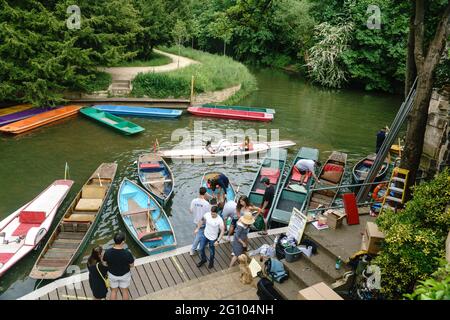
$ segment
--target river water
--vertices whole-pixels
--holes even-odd
[[[276,109],[275,120],[270,124],[230,120],[198,118],[184,113],[180,119],[170,120],[135,118],[129,119],[147,129],[141,135],[127,137],[80,116],[50,126],[44,127],[20,137],[0,136],[0,220],[33,198],[55,180],[63,178],[65,162],[69,164],[69,176],[75,183],[57,215],[57,221],[89,176],[103,162],[118,162],[118,170],[112,192],[88,247],[76,263],[83,269],[91,249],[96,245],[111,246],[111,238],[116,230],[126,230],[119,220],[116,199],[118,186],[124,177],[138,181],[135,162],[139,154],[151,150],[156,137],[162,149],[177,145],[178,141],[171,141],[173,132],[177,129],[184,129],[192,133],[195,125],[210,130],[215,129],[225,134],[225,129],[254,129],[262,135],[267,128],[269,141],[271,129],[278,129],[280,140],[294,140],[298,145],[289,149],[288,165],[302,145],[320,149],[320,160],[325,160],[334,149],[348,153],[348,169],[360,158],[375,151],[375,134],[383,125],[390,125],[401,103],[401,97],[346,90],[326,90],[304,82],[299,76],[269,69],[253,70],[258,80],[258,90],[239,103],[243,105],[272,107]],[[228,174],[232,182],[244,193],[248,191],[258,167],[258,161],[244,164],[171,164],[176,182],[176,190],[167,210],[171,217],[179,245],[183,246],[191,243],[193,230],[192,219],[187,210],[191,201],[196,195],[203,173],[207,170],[220,170]],[[0,278],[0,299],[14,299],[32,291],[36,285],[43,286],[48,282],[39,283],[28,276],[40,250],[30,254]],[[136,258],[145,254],[129,240],[128,244]]]

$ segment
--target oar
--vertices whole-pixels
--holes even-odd
[[[150,228],[150,218],[151,220],[150,213],[150,199],[148,199],[148,208],[147,212],[148,222],[146,230],[147,234],[148,233],[151,231]]]

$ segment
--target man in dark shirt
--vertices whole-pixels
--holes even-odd
[[[261,208],[260,215],[262,211],[264,222],[264,231],[261,231],[260,234],[265,235],[267,235],[267,223],[266,219],[272,205],[274,199],[275,193],[275,189],[273,185],[270,182],[269,178],[265,177],[260,181],[266,186],[265,192],[263,197],[263,201],[261,205]]]
[[[387,127],[383,128],[382,127],[378,133],[377,132],[376,139],[376,153],[378,153],[386,137],[387,131]]]
[[[119,288],[120,288],[123,300],[128,300],[129,296],[128,287],[130,286],[131,276],[130,267],[134,267],[134,258],[130,252],[124,248],[125,240],[125,235],[121,232],[117,232],[114,237],[114,246],[111,248],[105,251],[103,258],[108,267],[108,277],[110,281],[111,293],[111,300],[117,300],[117,293]]]

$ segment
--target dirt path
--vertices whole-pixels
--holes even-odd
[[[168,57],[172,59],[171,63],[165,65],[152,67],[117,67],[103,68],[100,70],[109,73],[112,75],[112,80],[130,80],[134,79],[137,74],[141,72],[145,73],[148,72],[156,72],[154,73],[167,72],[172,71],[180,68],[184,68],[192,64],[199,63],[199,62],[191,59],[173,54],[168,53],[155,49],[154,48],[154,52]]]
[[[236,86],[217,91],[203,93],[201,94],[195,95],[194,98],[193,104],[197,104],[216,103],[221,102],[226,100],[232,96],[241,89],[241,84]]]

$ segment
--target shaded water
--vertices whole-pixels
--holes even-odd
[[[64,177],[64,164],[68,161],[70,178],[76,181],[57,215],[57,221],[80,188],[101,162],[118,162],[118,169],[112,192],[88,247],[76,263],[83,269],[88,254],[95,245],[111,246],[113,233],[118,230],[125,230],[117,215],[117,189],[124,176],[138,182],[135,162],[138,155],[151,149],[156,137],[162,149],[176,145],[179,141],[171,141],[172,132],[180,127],[193,131],[195,121],[202,121],[203,129],[216,129],[225,133],[225,129],[279,129],[280,140],[293,140],[298,144],[289,150],[288,165],[302,145],[320,149],[320,160],[325,160],[334,149],[348,153],[348,169],[360,158],[375,151],[375,134],[381,126],[390,125],[401,103],[400,96],[378,95],[355,91],[332,91],[319,88],[304,82],[297,76],[266,69],[255,71],[259,90],[240,102],[241,105],[274,107],[276,111],[275,120],[269,124],[231,120],[196,118],[185,113],[179,120],[167,120],[136,118],[129,119],[145,128],[145,132],[136,136],[126,137],[81,116],[39,129],[21,137],[0,136],[0,220],[33,198],[53,181]],[[239,187],[241,192],[246,193],[250,187],[258,166],[257,162],[236,165],[171,164],[176,182],[173,200],[169,203],[167,212],[171,217],[179,245],[183,246],[191,243],[193,230],[192,219],[187,210],[192,199],[196,195],[203,173],[207,170],[217,170],[226,172],[234,184]],[[0,278],[0,299],[14,299],[32,291],[38,282],[27,277],[40,250],[30,254]],[[145,254],[129,240],[128,244],[136,257],[141,257]]]

